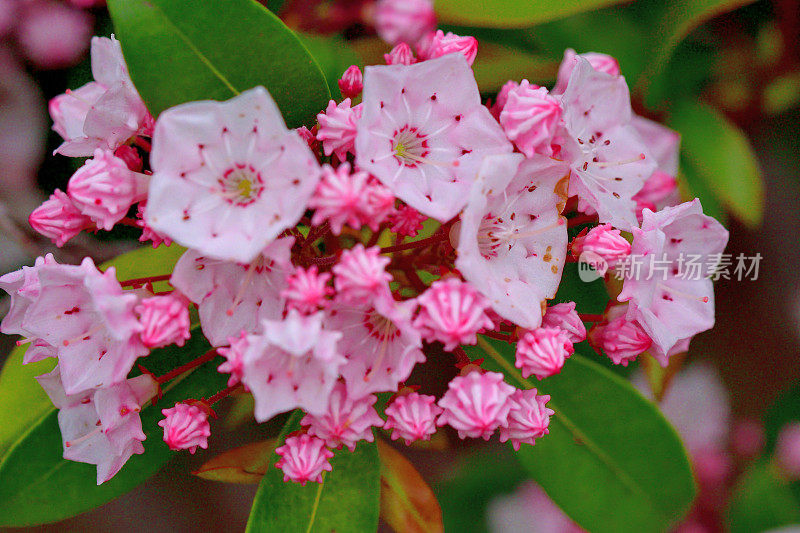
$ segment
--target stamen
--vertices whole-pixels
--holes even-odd
[[[670,293],[680,297],[701,302],[702,303],[708,303],[709,299],[707,296],[701,297],[691,294],[685,292],[674,288],[669,287],[661,283],[658,283],[658,286],[663,290]]]
[[[80,443],[101,433],[102,429],[102,426],[98,426],[98,427],[89,433],[76,439],[69,441],[65,441],[64,446],[68,448]]]

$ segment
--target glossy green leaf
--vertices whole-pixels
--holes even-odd
[[[282,472],[276,468],[270,468],[262,480],[255,498],[246,531],[253,533],[288,533],[333,532],[341,533],[377,531],[380,505],[380,461],[376,445],[361,441],[353,453],[346,449],[338,450],[331,462],[333,471],[324,473],[323,483],[308,482],[305,486],[284,482]]]
[[[549,435],[537,441],[535,446],[523,446],[516,456],[531,476],[568,515],[585,529],[595,532],[635,531],[639,532],[664,531],[686,513],[694,498],[695,488],[688,457],[676,433],[654,404],[645,399],[627,381],[576,354],[569,359],[560,374],[541,381],[524,379],[514,365],[514,346],[506,343],[481,339],[479,345],[486,355],[485,366],[505,373],[508,382],[518,387],[536,388],[542,393],[552,395],[548,406],[556,412],[551,419]]]
[[[272,13],[254,0],[228,0],[223,4],[190,0],[109,0],[108,4],[133,82],[154,116],[165,109],[184,102],[209,99],[226,100],[254,86],[262,85],[267,88],[281,110],[288,126],[293,127],[312,122],[316,114],[325,107],[330,97],[325,77],[317,63],[295,34]]]
[[[800,524],[800,503],[793,497],[788,481],[768,462],[758,462],[753,464],[741,475],[733,492],[726,515],[729,533],[747,533],[776,529],[783,526]]]
[[[696,102],[682,102],[675,105],[667,124],[681,134],[681,158],[689,163],[689,167],[699,180],[703,181],[714,195],[738,218],[752,227],[759,226],[763,216],[764,193],[760,170],[753,150],[743,132],[716,110],[705,104]]]
[[[502,28],[521,28],[559,19],[582,12],[590,11],[619,3],[623,0],[527,0],[519,2],[510,2],[506,0],[435,0],[435,10],[441,23],[483,27]]]
[[[330,93],[334,99],[341,99],[341,93],[338,85],[338,81],[348,67],[354,64],[359,64],[359,59],[340,36],[322,36],[307,34],[297,34],[301,41],[314,58],[325,76]],[[321,112],[326,106],[322,106],[317,112]]]

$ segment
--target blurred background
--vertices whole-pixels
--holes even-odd
[[[615,55],[630,85],[636,112],[668,123],[683,133],[681,188],[686,197],[700,196],[707,213],[721,219],[731,232],[728,254],[761,255],[757,279],[721,279],[717,284],[717,327],[693,340],[687,360],[675,376],[660,405],[687,442],[701,491],[694,509],[679,531],[759,531],[800,523],[800,485],[775,466],[778,434],[788,435],[800,421],[800,255],[797,233],[800,216],[800,4],[796,0],[587,2],[603,9],[566,8],[555,17],[492,25],[492,13],[483,13],[484,21],[469,18],[481,2],[448,0],[436,5],[441,28],[478,37],[480,46],[474,69],[483,95],[490,99],[509,78],[551,85],[565,48]],[[103,0],[0,0],[0,272],[13,270],[52,250],[62,262],[76,262],[88,254],[100,262],[139,244],[123,229],[92,236],[84,234],[58,249],[27,227],[27,216],[56,188],[62,188],[81,161],[51,154],[62,140],[52,129],[46,106],[51,98],[92,79],[87,56],[90,36],[113,33]],[[243,530],[256,486],[214,483],[190,474],[219,451],[255,440],[269,431],[245,421],[246,406],[228,404],[232,416],[223,416],[211,439],[210,451],[179,455],[157,476],[134,492],[85,515],[37,531],[69,531],[236,531]],[[433,449],[412,449],[406,454],[439,497],[447,531],[572,531],[576,529],[532,482],[524,480],[505,447],[439,442]],[[336,79],[350,64],[380,64],[389,47],[376,36],[371,20],[371,0],[262,2],[311,42],[326,43],[325,69]],[[634,366],[620,370],[645,392],[649,390],[641,370]],[[14,339],[1,337],[0,361],[11,348]],[[7,311],[8,299],[0,299],[0,317]]]

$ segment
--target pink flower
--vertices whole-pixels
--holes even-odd
[[[368,183],[364,205],[362,206],[361,215],[362,223],[366,225],[373,231],[378,231],[381,224],[395,212],[395,198],[391,191],[376,180],[371,178]]]
[[[800,423],[796,422],[787,425],[779,432],[775,450],[775,456],[780,467],[792,480],[800,479]]]
[[[578,64],[581,58],[587,61],[596,71],[616,77],[620,76],[620,68],[616,59],[611,56],[604,54],[591,52],[579,55],[572,49],[569,48],[565,50],[563,59],[559,69],[555,86],[552,92],[554,94],[563,94],[568,86],[572,72]]]
[[[373,426],[381,427],[384,423],[373,407],[378,398],[374,395],[356,396],[349,393],[346,386],[339,381],[334,387],[329,397],[329,404],[326,413],[316,415],[308,414],[301,420],[301,425],[308,426],[308,433],[324,440],[327,447],[340,449],[344,446],[348,447],[351,452],[355,450],[357,442],[361,440],[371,442],[375,439],[372,430]]]
[[[633,200],[637,203],[637,218],[641,221],[643,209],[647,208],[652,211],[656,211],[661,208],[674,205],[679,202],[679,194],[676,177],[656,169],[646,181],[641,190],[633,196]]]
[[[456,266],[465,278],[489,300],[493,309],[504,318],[530,329],[540,326],[543,301],[554,297],[560,282],[567,249],[567,225],[559,213],[559,205],[563,200],[563,178],[568,171],[565,164],[540,155],[523,161],[522,154],[512,154],[486,158],[461,216],[461,225],[458,237]]]
[[[404,42],[413,45],[425,34],[433,31],[436,26],[436,18],[431,0],[378,0],[375,5],[374,22],[378,35],[391,46]]]
[[[409,206],[404,205],[392,214],[390,218],[392,223],[390,230],[399,235],[410,237],[416,236],[423,227],[423,222],[427,219],[415,209]]]
[[[545,406],[550,399],[550,395],[537,395],[536,388],[525,390],[516,390],[509,399],[511,406],[508,416],[508,421],[507,425],[500,427],[500,442],[511,440],[513,448],[518,451],[522,443],[535,445],[535,439],[540,438],[549,433],[550,416],[554,415],[554,411]]]
[[[487,155],[511,152],[511,146],[498,124],[481,101],[474,75],[464,59],[457,53],[411,65],[370,66],[365,69],[365,84],[363,96],[363,116],[359,122],[355,145],[357,166],[375,176],[399,198],[422,213],[442,221],[447,221],[457,214],[466,202],[467,194],[475,178],[482,159]]]
[[[57,265],[52,254],[48,254],[43,257],[38,257],[33,267],[24,266],[19,270],[8,273],[0,277],[0,288],[7,292],[11,298],[10,308],[0,324],[0,329],[3,333],[11,335],[15,334],[25,336],[32,335],[23,326],[24,317],[31,305],[38,298],[40,291],[39,270],[45,265]],[[28,364],[29,356],[34,347],[27,349],[23,363]],[[43,348],[50,345],[46,343],[39,343]]]
[[[511,91],[519,87],[519,83],[515,81],[510,80],[503,85],[498,93],[496,100],[490,110],[495,118],[499,121],[502,112],[508,100],[508,96]]]
[[[146,206],[146,202],[140,202],[137,207],[137,216],[136,225],[142,229],[142,233],[139,238],[139,242],[143,242],[152,241],[152,248],[156,248],[162,244],[166,246],[170,246],[172,242],[170,238],[155,231],[147,224],[145,218]]]
[[[146,198],[148,180],[145,175],[132,172],[124,161],[108,150],[96,149],[93,158],[86,161],[69,180],[67,192],[74,205],[100,228],[110,231],[115,224],[125,217],[130,207],[135,203]]]
[[[331,277],[330,273],[319,274],[316,265],[306,269],[298,266],[295,271],[286,277],[286,287],[281,293],[281,297],[286,300],[287,309],[295,309],[303,314],[311,314],[327,306],[330,302],[327,298],[335,292],[327,284]]]
[[[712,327],[714,323],[713,283],[707,278],[712,274],[727,243],[728,233],[717,220],[703,214],[700,201],[696,200],[663,209],[657,213],[644,209],[642,227],[633,229],[634,239],[631,252],[633,256],[646,258],[638,276],[627,276],[617,300],[630,302],[626,318],[638,322],[653,342],[654,354],[665,367],[668,361],[668,356],[678,343]],[[683,265],[692,256],[699,258],[699,268],[693,272]]]
[[[27,3],[24,17],[19,21],[18,34],[18,42],[26,56],[38,67],[48,69],[62,68],[74,65],[85,52],[92,33],[93,19],[88,13],[57,2],[42,1]]]
[[[42,235],[50,239],[59,247],[63,246],[65,243],[85,229],[93,227],[91,220],[81,212],[63,191],[56,189],[49,199],[33,211],[29,217],[29,223],[33,229]]]
[[[230,374],[227,384],[228,387],[234,386],[242,381],[244,369],[244,364],[243,357],[249,346],[248,333],[243,329],[239,336],[228,337],[229,347],[222,347],[217,349],[218,354],[224,357],[227,360],[218,367],[218,372]]]
[[[566,360],[574,353],[574,349],[567,333],[563,329],[543,327],[526,332],[517,343],[515,366],[520,369],[524,378],[534,375],[540,380],[553,375],[559,374]]]
[[[478,40],[471,36],[460,36],[450,32],[446,34],[441,30],[437,30],[427,51],[426,59],[431,59],[443,56],[449,54],[457,53],[462,55],[466,58],[468,65],[472,65],[476,57],[478,49]]]
[[[281,317],[284,303],[281,293],[285,288],[286,278],[291,269],[290,250],[294,242],[294,237],[277,239],[249,264],[244,264],[215,260],[190,249],[183,255],[175,266],[170,283],[198,306],[203,333],[213,346],[223,346],[229,337],[238,335],[242,329],[252,333],[256,331],[264,319],[277,319]]]
[[[493,328],[493,323],[485,312],[489,307],[489,302],[471,285],[454,278],[434,281],[427,290],[417,298],[421,310],[413,324],[429,342],[440,341],[445,345],[445,350],[451,350],[460,344],[473,344],[477,342],[476,334],[485,328]]]
[[[319,164],[309,148],[295,132],[287,129],[273,100],[263,87],[255,87],[226,102],[194,102],[171,108],[160,115],[156,125],[151,156],[152,172],[145,222],[153,229],[205,256],[244,263],[251,262],[286,229],[294,226],[303,214],[319,179]]]
[[[321,179],[314,194],[309,202],[309,207],[315,210],[311,224],[319,226],[327,220],[334,235],[339,235],[344,224],[359,230],[366,216],[365,209],[369,208],[366,201],[369,189],[369,175],[362,171],[351,173],[350,163],[342,163],[335,169],[328,165],[323,165]]]
[[[678,173],[679,163],[680,134],[673,130],[659,123],[637,115],[633,115],[630,124],[637,133],[641,141],[645,144],[657,163],[659,171],[674,176]]]
[[[589,252],[598,256],[605,260],[609,267],[613,267],[626,259],[630,254],[631,247],[629,242],[620,234],[620,230],[614,229],[608,224],[602,224],[592,228],[588,233],[585,230],[575,237],[571,244],[571,251],[574,256],[578,257],[585,252]]]
[[[135,309],[140,318],[143,329],[139,335],[145,346],[149,348],[158,348],[174,344],[182,347],[191,336],[189,310],[187,306],[188,301],[184,298],[172,295],[164,295],[142,299]]]
[[[345,360],[336,347],[342,333],[322,329],[323,318],[321,313],[304,317],[292,309],[284,320],[263,320],[261,334],[247,336],[248,344],[243,354],[243,372],[242,381],[251,391],[255,400],[255,420],[265,422],[277,414],[296,408],[303,408],[308,414],[323,415],[328,408],[330,396],[341,366]]]
[[[69,395],[88,389],[109,386],[124,381],[135,360],[149,352],[138,337],[142,329],[133,311],[138,299],[135,294],[123,292],[112,267],[101,273],[87,257],[80,266],[51,264],[44,264],[38,268],[39,293],[25,313],[21,326],[27,333],[29,338],[39,338],[56,348],[64,387]]]
[[[303,486],[309,481],[321,483],[323,471],[331,471],[332,467],[329,460],[335,454],[326,448],[323,440],[306,434],[287,437],[284,444],[274,450],[282,458],[274,465],[284,472],[284,482],[292,481]]]
[[[569,162],[571,170],[569,195],[576,195],[598,213],[600,221],[626,231],[638,225],[636,214],[636,203],[632,198],[641,188],[656,168],[657,163],[630,123],[632,114],[628,89],[624,78],[596,71],[587,60],[578,57],[578,63],[572,72],[569,85],[562,97],[564,129],[559,135],[562,139],[561,158]]]
[[[626,366],[639,355],[649,349],[652,344],[652,340],[637,322],[626,319],[627,305],[611,307],[607,312],[604,321],[594,326],[589,335],[592,345],[601,350],[612,360],[614,364]]]
[[[506,101],[499,116],[499,121],[509,139],[513,141],[519,150],[530,158],[535,153],[547,155],[552,155],[551,144],[561,117],[562,110],[558,100],[549,95],[546,88],[530,84],[527,80],[523,80],[519,86],[510,88],[506,94]]]
[[[388,282],[393,278],[385,269],[391,258],[380,255],[380,248],[375,246],[365,249],[361,243],[354,247],[343,252],[337,264],[333,266],[334,280],[337,295],[341,300],[354,303],[370,301],[389,292]]]
[[[133,454],[141,454],[145,451],[141,443],[145,439],[139,414],[143,405],[157,394],[158,386],[151,376],[145,374],[99,389],[91,388],[70,393],[63,386],[58,365],[52,372],[36,377],[58,410],[58,420],[63,442],[65,459],[97,465],[97,485],[101,484],[114,476]]]
[[[548,307],[542,318],[542,327],[551,328],[558,328],[565,332],[572,343],[576,344],[586,339],[586,329],[579,315],[575,310],[576,306],[575,302],[568,302],[553,305]]]
[[[416,62],[413,52],[408,44],[403,41],[395,46],[388,54],[384,54],[384,59],[387,65],[401,64],[404,65],[410,65]]]
[[[338,344],[338,351],[348,360],[340,369],[340,374],[344,378],[349,396],[358,397],[371,393],[397,390],[398,384],[408,378],[416,364],[426,361],[421,346],[420,332],[411,324],[411,316],[416,305],[413,301],[397,303],[388,296],[374,298],[368,305],[335,305],[326,313],[326,328],[342,332],[342,337]]]
[[[408,446],[413,442],[421,440],[429,440],[436,430],[436,417],[442,413],[443,409],[435,404],[436,400],[435,396],[421,395],[415,392],[410,394],[396,397],[394,401],[385,409],[387,420],[384,426],[384,430],[393,430],[391,436],[392,440],[403,439]]]
[[[207,411],[199,406],[179,402],[172,408],[164,409],[160,412],[166,417],[157,423],[164,429],[164,441],[171,450],[179,450],[188,449],[192,455],[196,452],[197,446],[206,450],[208,446],[207,437],[211,434]]]
[[[338,106],[334,100],[330,101],[324,113],[319,113],[317,117],[319,124],[317,139],[322,141],[325,155],[329,156],[334,153],[341,161],[345,161],[348,152],[353,152],[357,129],[357,124],[361,117],[362,111],[361,105],[351,107],[351,98],[345,98]]]
[[[344,73],[342,78],[337,82],[343,97],[348,98],[355,98],[360,94],[363,88],[363,78],[362,73],[358,66],[352,64]]]
[[[482,437],[487,441],[498,427],[507,425],[507,420],[512,404],[509,400],[516,389],[503,381],[503,375],[495,372],[482,373],[478,371],[474,371],[464,376],[455,377],[449,384],[447,391],[437,404],[444,410],[437,420],[439,426],[449,425],[457,430],[460,438],[475,438]]]

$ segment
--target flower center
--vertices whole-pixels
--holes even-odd
[[[409,167],[414,167],[423,162],[427,162],[424,159],[430,152],[428,148],[427,136],[420,133],[417,128],[406,125],[401,129],[396,131],[391,142],[393,155],[402,164]]]
[[[251,165],[237,164],[233,167],[228,169],[219,180],[223,196],[229,203],[240,206],[246,206],[257,200],[264,188],[263,180],[260,175]]]
[[[364,323],[371,336],[382,341],[392,340],[398,337],[400,333],[398,329],[390,319],[382,315],[373,309],[366,313],[364,319]]]

